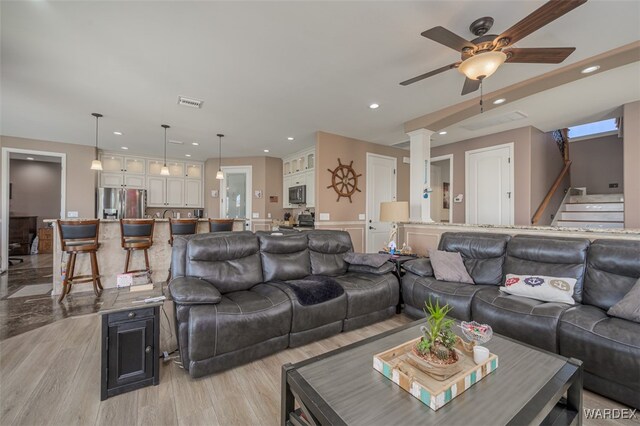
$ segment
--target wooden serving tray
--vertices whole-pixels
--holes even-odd
[[[407,354],[422,337],[419,337],[373,356],[373,368],[379,372],[416,398],[435,411],[442,407],[493,371],[498,367],[498,357],[494,354],[490,354],[488,360],[477,366],[473,360],[473,355],[465,352],[466,356],[462,359],[463,369],[457,374],[443,381],[438,381],[422,371],[409,362]]]

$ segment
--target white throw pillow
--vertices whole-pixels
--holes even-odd
[[[575,304],[573,297],[574,286],[577,280],[573,278],[551,277],[539,275],[521,275],[507,274],[504,286],[499,288],[503,291],[513,295],[525,297],[548,302],[557,302],[571,304]]]

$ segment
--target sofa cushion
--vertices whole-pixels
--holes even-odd
[[[222,294],[233,291],[246,290],[263,281],[258,240],[256,236],[249,232],[232,232],[228,233],[217,233],[199,234],[193,237],[188,241],[186,254],[187,260],[185,275],[199,277],[213,284]]]
[[[202,360],[243,348],[252,346],[276,337],[289,334],[291,325],[291,301],[283,291],[274,286],[266,284],[259,284],[246,291],[231,292],[224,294],[220,303],[213,305],[202,305],[192,306],[189,312],[188,338],[189,354],[190,360],[195,361]]]
[[[456,252],[449,252],[437,250],[430,252],[431,265],[434,271],[434,274],[437,280],[444,281],[460,282],[461,283],[474,284],[473,280],[469,275],[464,264],[460,253]]]
[[[471,305],[472,319],[478,322],[490,324],[495,332],[552,352],[557,352],[557,325],[562,313],[571,307],[571,305],[561,303],[545,302],[523,297],[510,295],[502,292],[497,288],[485,288],[475,294]]]
[[[494,288],[486,285],[477,285],[455,282],[441,281],[437,280],[433,277],[421,277],[412,273],[406,273],[402,279],[402,293],[405,304],[421,310],[424,308],[426,302],[430,300],[439,301],[440,305],[448,304],[452,309],[449,315],[455,318],[467,321],[471,320],[471,303],[474,296],[478,291],[484,288]]]
[[[506,234],[482,233],[460,232],[447,232],[441,235],[439,246],[439,250],[451,252],[459,252],[463,259],[466,268],[473,281],[477,284],[501,285],[503,276],[502,270],[504,262],[507,244],[511,237]]]
[[[640,324],[616,318],[608,317],[605,311],[594,306],[584,305],[571,308],[565,312],[559,324],[559,346],[561,356],[574,357],[583,361],[585,371],[597,376],[623,385],[635,391],[636,395],[635,400],[640,402],[640,335]]]
[[[346,294],[347,300],[347,309],[346,318],[353,318],[382,310],[397,305],[399,298],[399,285],[396,277],[392,274],[379,275],[359,272],[349,272],[341,276],[334,278],[343,288]]]
[[[287,281],[283,283],[290,288],[294,292],[299,303],[304,306],[313,305],[324,302],[336,298],[345,292],[338,282],[330,277],[322,276],[309,276],[303,279]]]
[[[429,258],[418,258],[420,259],[411,260],[403,263],[402,268],[406,271],[410,272],[416,275],[425,277],[428,276],[433,277],[434,275],[433,267]]]
[[[260,251],[264,280],[267,281],[301,279],[311,274],[311,266],[308,247],[308,241],[306,233],[295,233],[297,234],[277,235],[267,235],[263,234],[259,235]]]
[[[388,254],[374,253],[361,253],[347,252],[344,256],[344,260],[351,265],[369,266],[374,268],[378,268],[384,265],[392,256]]]
[[[390,262],[386,262],[386,263],[379,267],[375,268],[371,266],[350,264],[348,267],[348,272],[356,272],[369,273],[373,274],[380,275],[391,273],[395,270],[394,264]]]
[[[350,235],[344,231],[317,230],[308,232],[308,237],[309,241],[308,246],[310,251],[311,271],[313,275],[319,275],[336,276],[344,274],[347,270],[348,266],[344,259],[344,254],[353,250]]]
[[[610,240],[595,240],[589,250],[587,262],[587,269],[584,287],[584,304],[596,306],[606,310],[620,301],[631,289],[640,275],[640,241]]]
[[[613,306],[607,311],[608,315],[624,319],[638,323],[640,323],[640,278],[625,297]]]
[[[512,238],[507,245],[507,255],[504,268],[504,275],[510,274],[521,275],[542,275],[563,278],[572,278],[576,279],[573,296],[574,300],[579,303],[582,301],[583,286],[587,253],[590,242],[586,239],[561,238],[557,237],[545,237],[529,235],[519,235]]]

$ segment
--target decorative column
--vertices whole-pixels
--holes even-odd
[[[410,218],[412,221],[433,222],[431,218],[430,167],[430,152],[431,148],[430,137],[434,132],[423,128],[408,133],[410,140]],[[425,198],[425,194],[428,194],[428,198]]]

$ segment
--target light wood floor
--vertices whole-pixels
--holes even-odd
[[[410,322],[409,318],[403,315],[357,330],[337,335],[299,348],[289,349],[268,357],[222,373],[194,380],[174,362],[160,364],[161,377],[159,386],[146,388],[100,401],[100,319],[96,314],[79,317],[68,318],[0,342],[0,425],[165,425],[275,425],[279,423],[281,365],[288,362],[296,362],[348,344]],[[623,406],[585,391],[585,406],[589,408],[618,408]],[[170,335],[173,329],[162,316],[162,350],[175,348],[175,336]],[[171,322],[172,303],[167,301],[165,308]],[[585,421],[586,425],[604,424],[611,425],[615,423]],[[618,424],[640,424],[636,421]]]

